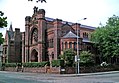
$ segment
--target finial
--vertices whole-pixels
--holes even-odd
[[[34,8],[34,14],[37,13],[38,9],[38,7],[34,6],[33,10]]]

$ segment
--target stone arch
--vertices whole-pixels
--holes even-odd
[[[65,43],[65,49],[69,48],[68,47],[68,43],[66,41]]]
[[[54,52],[52,52],[51,54],[53,61],[54,59]]]
[[[31,31],[31,44],[35,43],[33,42],[38,42],[38,29],[34,27]]]
[[[72,42],[69,42],[69,48],[72,48]]]
[[[38,53],[36,49],[33,49],[31,52],[31,62],[38,62]]]

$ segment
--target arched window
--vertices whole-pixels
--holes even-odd
[[[86,32],[83,33],[83,38],[88,38],[88,33]]]
[[[68,45],[66,41],[65,43],[65,49],[69,48],[68,47]]]
[[[52,59],[54,59],[54,53],[53,52],[51,53]]]
[[[54,46],[53,41],[54,43],[53,39],[49,39],[48,43],[50,44],[48,44],[50,48],[53,48]]]
[[[86,35],[87,39],[88,37],[88,32]]]
[[[83,37],[85,37],[85,33],[83,33]]]
[[[72,42],[69,42],[69,48],[72,48]]]
[[[38,42],[38,32],[37,28],[34,28],[31,35],[31,44],[35,42]]]
[[[80,30],[78,30],[78,35],[80,38]]]
[[[86,37],[86,31],[84,34],[84,37]]]

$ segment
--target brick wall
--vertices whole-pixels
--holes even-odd
[[[24,67],[23,70],[23,72],[27,72],[38,73],[46,73],[46,68],[44,67],[35,67],[27,68],[29,67]]]
[[[19,70],[21,69],[17,69],[17,67],[7,67],[3,70],[7,71],[20,72],[26,72],[37,73],[46,73],[61,74],[75,74],[76,72],[76,71],[75,67],[67,67],[64,69],[62,68],[61,70],[61,67],[51,67],[51,69],[48,65],[47,67],[25,67],[24,66],[23,71],[21,70],[23,69]],[[112,71],[116,71],[117,70],[118,72],[119,68],[118,66],[101,67],[100,65],[100,67],[96,66],[97,67],[80,67],[80,73],[90,73],[99,72]]]

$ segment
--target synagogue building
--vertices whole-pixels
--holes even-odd
[[[90,39],[89,41],[90,35],[95,29],[95,27],[84,25],[76,23],[68,22],[69,21],[64,21],[61,19],[57,19],[46,17],[45,16],[45,10],[43,9],[38,9],[38,7],[34,7],[34,12],[32,16],[26,16],[25,19],[25,32],[20,32],[20,29],[16,27],[14,32],[11,24],[9,30],[6,31],[5,40],[3,46],[3,54],[2,58],[3,62],[23,62],[21,63],[28,62],[39,62],[52,60],[56,59],[55,60],[59,58],[59,55],[63,53],[63,50],[68,49],[72,49],[75,51],[77,51],[77,46],[79,50],[79,53],[84,50],[89,51],[93,53],[95,52],[93,47],[93,43],[91,43]],[[78,40],[78,46],[77,43],[77,38]],[[77,34],[78,31],[78,36]]]

